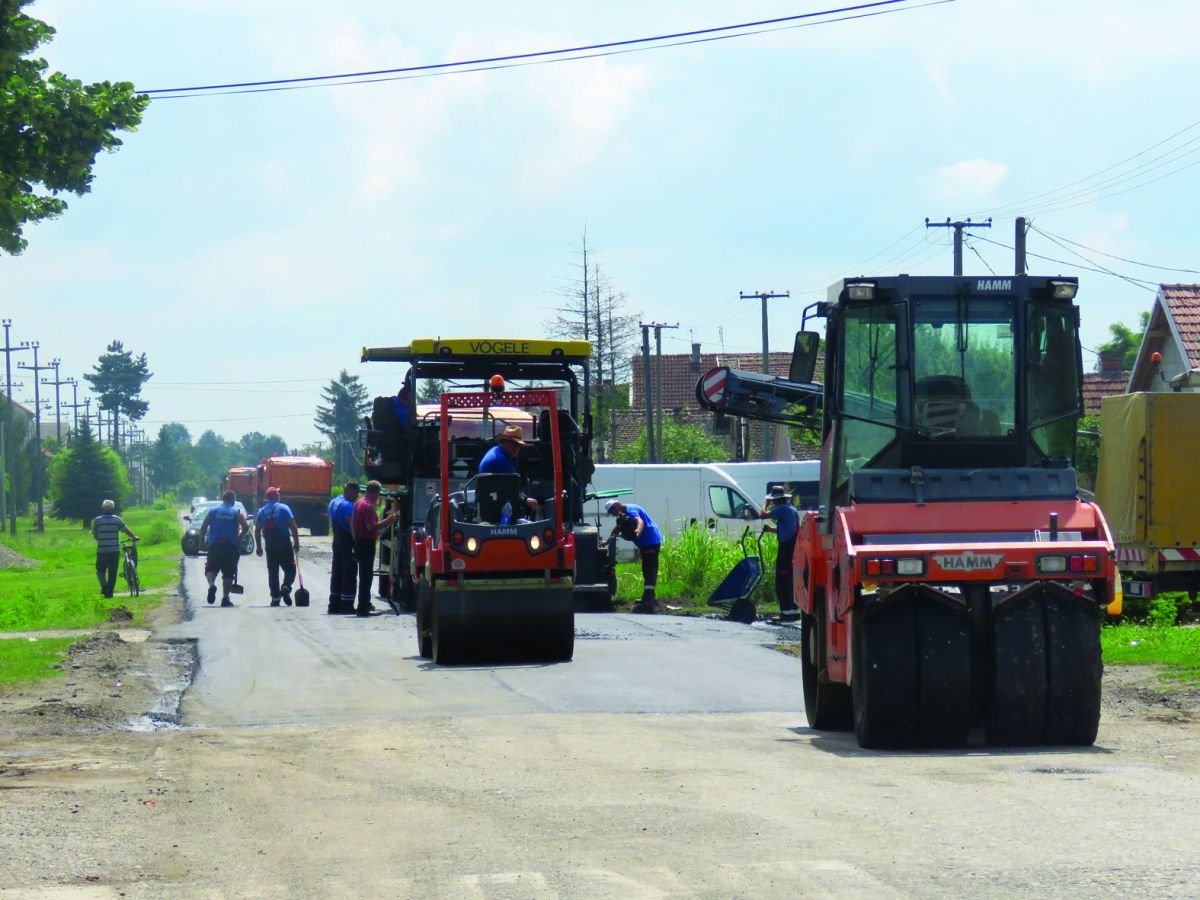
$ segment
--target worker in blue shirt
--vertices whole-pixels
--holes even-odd
[[[517,464],[517,458],[521,449],[527,445],[523,439],[523,429],[518,425],[508,425],[497,439],[496,445],[489,449],[480,462],[478,469],[478,474],[514,474],[518,473]]]
[[[328,614],[352,613],[354,609],[357,570],[351,521],[354,505],[359,495],[359,484],[353,481],[345,483],[342,494],[332,499],[328,508],[332,539],[332,560],[330,584],[330,596]]]
[[[774,520],[763,525],[764,532],[776,532],[778,540],[775,579],[775,590],[780,609],[780,618],[785,621],[799,620],[800,613],[795,601],[793,586],[793,560],[799,525],[799,512],[791,502],[791,495],[782,485],[776,485],[766,499],[770,503],[759,511],[760,518]]]
[[[292,606],[291,591],[296,574],[296,554],[299,549],[299,536],[295,517],[290,507],[280,501],[280,493],[278,487],[271,487],[266,490],[266,503],[257,511],[255,519],[255,536],[256,552],[258,556],[264,556],[263,537],[265,532],[266,539],[266,559],[271,600],[271,606],[278,607],[281,600],[288,606]],[[284,581],[281,586],[279,579],[280,569],[284,575]]]
[[[643,508],[633,503],[625,504],[615,499],[609,499],[605,504],[605,512],[615,517],[625,516],[633,526],[631,539],[638,548],[641,559],[644,588],[642,598],[634,607],[634,613],[657,613],[656,586],[661,546],[663,542],[662,532]]]
[[[241,540],[249,527],[245,514],[235,503],[236,493],[228,489],[222,496],[222,503],[208,512],[201,526],[199,538],[201,547],[208,547],[204,573],[208,582],[207,603],[214,604],[217,591],[215,582],[218,572],[222,577],[222,607],[233,607],[230,596],[232,586],[236,580]]]

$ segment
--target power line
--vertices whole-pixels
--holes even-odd
[[[1135,286],[1150,291],[1153,290],[1142,283],[1137,283],[1142,279],[1136,279],[1114,271],[1105,267],[1047,234],[1034,226],[1030,225],[1030,228],[1050,240],[1054,243],[1088,263],[1109,274],[1122,279]]]
[[[1155,291],[1158,283],[1150,280],[1140,279],[1130,276],[1124,276],[1106,269],[1085,265],[1026,251],[1028,256],[1071,267],[1122,278],[1141,287],[1145,285],[1155,285],[1155,288],[1145,287],[1146,290]],[[1014,250],[1013,246],[977,234],[974,238],[1009,250]]]
[[[995,275],[995,271],[974,245],[974,244],[968,241],[967,246],[979,259],[993,276]]]
[[[778,31],[846,21],[946,4],[956,0],[930,0],[901,8],[876,9],[911,2],[911,0],[875,0],[871,2],[778,18],[658,36],[638,38],[565,48],[451,62],[359,72],[148,90],[139,93],[152,95],[154,99],[176,99],[200,96],[273,92],[328,86],[342,86],[502,69],[594,58],[743,37]],[[794,24],[758,27],[787,21]]]
[[[1173,267],[1151,264],[1115,255],[1064,237],[1060,235],[1054,235],[1040,228],[1032,229],[1051,239],[1056,238],[1061,241],[1106,257],[1130,264],[1157,270],[1183,273],[1200,274],[1200,270],[1180,267]]]
[[[196,424],[256,421],[271,419],[312,418],[315,414],[311,411],[302,413],[290,414],[255,416],[235,418],[189,419],[139,420],[139,424],[147,425],[160,424]]]

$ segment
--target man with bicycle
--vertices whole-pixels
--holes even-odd
[[[139,539],[126,525],[121,517],[115,514],[115,502],[107,499],[102,502],[102,515],[94,518],[92,524],[92,534],[97,543],[96,570],[103,597],[112,598],[115,585],[120,557],[120,533],[126,534],[135,542]]]

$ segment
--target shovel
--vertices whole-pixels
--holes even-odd
[[[294,602],[296,607],[308,607],[310,604],[310,594],[304,586],[298,558],[297,555],[296,563],[299,588],[294,595]]]

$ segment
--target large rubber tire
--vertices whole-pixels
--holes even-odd
[[[801,651],[802,679],[806,716],[810,727],[820,730],[847,731],[854,727],[853,710],[851,691],[848,685],[822,681],[822,673],[825,669],[824,608],[819,604],[814,608],[817,615],[803,614],[801,625]]]
[[[534,656],[541,660],[549,662],[563,662],[572,660],[574,643],[574,614],[563,614],[547,618],[537,626],[540,634]]]
[[[329,533],[329,518],[322,516],[312,519],[309,528],[311,536],[327,536]]]
[[[984,717],[984,728],[989,744],[1001,746],[1029,746],[1043,743],[1047,713],[1048,684],[1044,613],[1041,591],[1035,591],[995,611],[991,622],[991,684]]]
[[[417,591],[416,614],[416,622],[419,656],[423,658],[431,658],[433,653],[430,616],[430,608],[432,597],[432,592],[426,580],[422,576]]]
[[[917,654],[917,726],[921,745],[927,747],[960,747],[966,744],[972,723],[971,684],[971,653],[969,619],[965,610],[957,610],[925,598],[915,602]]]
[[[465,626],[453,617],[448,617],[439,610],[436,596],[431,598],[429,617],[430,627],[430,657],[435,664],[440,665],[455,664],[464,658],[466,641]]]
[[[911,602],[897,601],[878,607],[865,616],[861,607],[853,612],[852,683],[855,729],[859,745],[865,748],[915,747],[921,744],[918,722],[918,681],[916,619]]]
[[[1048,598],[1045,607],[1048,688],[1047,697],[1047,713],[1044,742],[1051,745],[1093,745],[1097,735],[1101,711],[1101,686],[1103,670],[1097,614],[1074,597]]]

